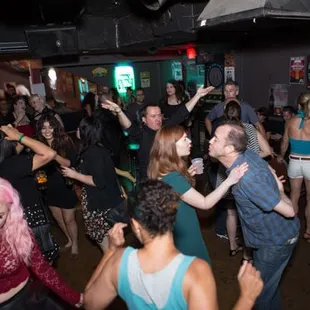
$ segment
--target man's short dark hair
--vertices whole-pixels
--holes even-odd
[[[266,107],[259,107],[261,108],[257,109],[257,112],[261,114],[262,116],[267,117],[268,117],[268,113],[269,115],[268,110]]]
[[[297,112],[295,108],[291,106],[288,105],[283,107],[283,112],[288,112],[292,115],[296,114]]]
[[[158,104],[154,103],[148,103],[150,104],[146,104],[143,108],[141,112],[141,117],[146,117],[147,112],[147,108],[150,107],[157,107],[161,108],[160,107]]]
[[[175,222],[177,212],[177,208],[179,200],[179,194],[176,193],[171,186],[164,182],[159,180],[148,180],[141,184],[141,188],[136,196],[129,199],[128,210],[129,216],[139,222],[148,232],[153,237],[163,235],[174,230]]]
[[[143,91],[144,94],[144,89],[141,87],[136,89],[136,93],[139,91]]]
[[[229,120],[224,122],[218,127],[223,126],[227,126],[231,127],[227,135],[226,140],[227,145],[231,145],[234,146],[235,151],[239,153],[242,153],[247,149],[248,139],[244,128],[239,122],[235,121],[231,121]]]

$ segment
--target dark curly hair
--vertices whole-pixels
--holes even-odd
[[[50,113],[48,113],[44,115],[37,121],[36,128],[36,138],[41,142],[47,145],[49,144],[42,134],[42,129],[45,122],[48,122],[53,129],[53,142],[52,140],[51,148],[57,152],[57,154],[62,155],[60,156],[66,157],[66,150],[69,144],[71,146],[69,147],[74,149],[74,145],[73,142],[69,136],[65,133],[64,129],[54,115]]]
[[[167,184],[162,181],[156,180],[148,180],[143,183],[139,192],[135,200],[130,201],[128,206],[129,216],[138,222],[147,230],[151,237],[155,237],[172,231],[174,227],[177,211],[177,207],[179,199],[179,195]]]

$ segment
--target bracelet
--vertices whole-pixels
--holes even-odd
[[[25,135],[23,134],[21,134],[18,140],[19,143],[22,143],[22,139],[23,139]]]

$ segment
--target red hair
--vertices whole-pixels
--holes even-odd
[[[150,153],[150,160],[148,168],[148,177],[151,179],[158,179],[169,173],[173,171],[177,171],[178,172],[188,179],[188,180],[192,186],[194,184],[194,180],[190,175],[187,170],[188,168],[185,162],[178,154],[176,148],[176,142],[181,139],[185,132],[185,129],[181,126],[166,126],[159,130],[156,134]]]

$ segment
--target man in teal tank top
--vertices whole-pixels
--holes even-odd
[[[176,217],[179,197],[168,184],[157,180],[149,180],[142,187],[136,203],[129,207],[132,228],[139,241],[143,244],[143,248],[137,250],[131,247],[121,248],[124,243],[124,235],[122,230],[127,224],[117,223],[109,233],[110,241],[109,249],[105,254],[86,287],[85,294],[85,309],[105,309],[118,294],[126,302],[128,309],[136,310],[151,309],[163,309],[176,310],[191,309],[200,310],[204,309],[213,310],[218,310],[215,281],[208,263],[203,260],[194,257],[181,254],[174,245],[172,233]],[[252,265],[242,267],[239,275],[242,291],[242,295],[235,306],[235,310],[248,310],[252,308],[254,300],[260,292],[263,285],[259,274]]]

